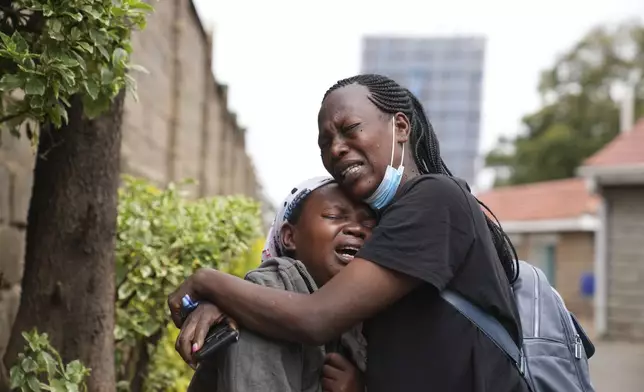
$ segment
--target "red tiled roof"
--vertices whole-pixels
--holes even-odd
[[[610,166],[633,165],[644,164],[644,117],[637,122],[635,126],[631,131],[620,134],[602,149],[585,161],[583,166]]]
[[[488,206],[501,222],[506,221],[522,221],[567,219],[576,218],[586,214],[596,214],[599,203],[599,198],[589,192],[583,179],[574,178],[515,186],[502,187],[477,195],[480,200]]]

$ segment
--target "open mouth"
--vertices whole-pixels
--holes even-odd
[[[354,162],[343,168],[341,167],[335,171],[340,180],[344,180],[353,178],[358,176],[361,169],[364,163],[358,162]]]
[[[336,248],[335,252],[338,257],[339,258],[346,263],[350,262],[355,256],[358,252],[360,248],[360,247],[352,245],[343,245],[337,248]]]

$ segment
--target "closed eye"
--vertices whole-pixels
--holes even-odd
[[[345,217],[340,215],[324,214],[323,217],[324,218],[333,220],[342,219]]]
[[[356,123],[346,126],[342,126],[340,129],[342,133],[347,133],[355,130],[359,127],[360,123]]]
[[[376,224],[376,221],[374,220],[366,220],[368,221],[363,221],[362,224],[365,227],[371,229],[375,228]]]

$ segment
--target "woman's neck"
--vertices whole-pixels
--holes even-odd
[[[408,181],[422,174],[418,168],[414,161],[411,157],[407,156],[404,161],[404,165],[405,169],[402,177],[400,185],[402,185]]]

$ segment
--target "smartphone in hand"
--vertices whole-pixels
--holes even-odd
[[[211,327],[205,339],[203,346],[195,354],[195,359],[199,362],[214,355],[214,354],[223,350],[232,344],[238,341],[239,337],[239,332],[235,325],[234,325],[226,318]]]

